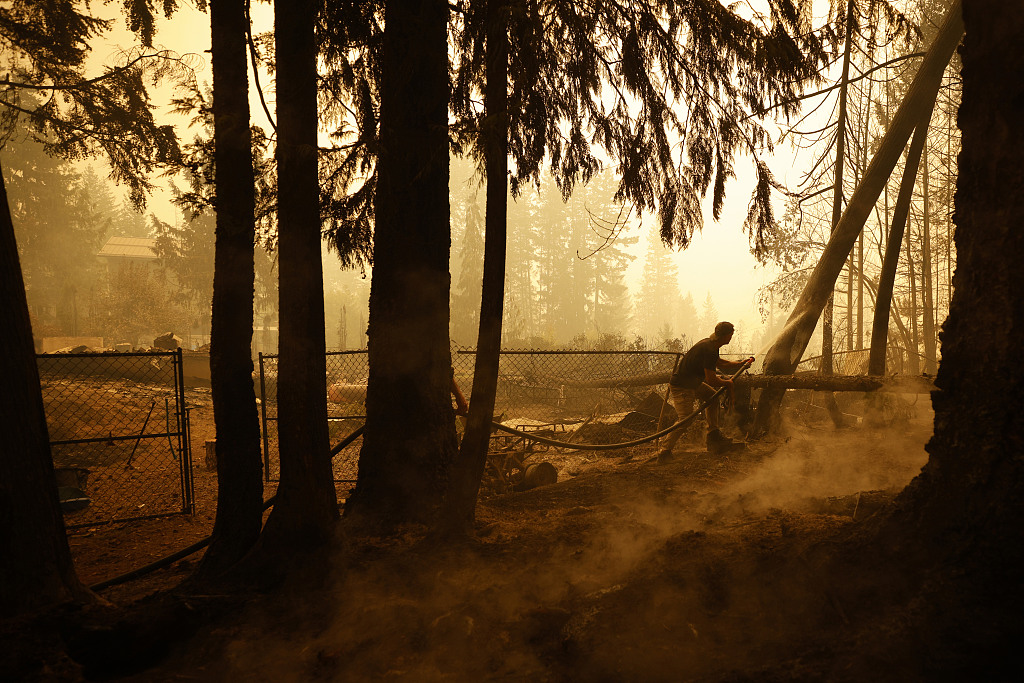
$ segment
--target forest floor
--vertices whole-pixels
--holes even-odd
[[[844,430],[805,416],[790,420],[785,438],[751,444],[745,451],[715,457],[696,444],[678,443],[673,461],[658,465],[651,445],[616,452],[545,454],[561,473],[555,485],[487,498],[477,507],[477,542],[450,548],[423,543],[423,529],[412,528],[385,538],[340,532],[327,578],[315,585],[295,586],[245,602],[168,648],[158,663],[125,679],[138,681],[221,680],[314,681],[482,681],[854,680],[914,678],[919,663],[859,660],[854,652],[859,638],[882,638],[900,614],[878,614],[872,604],[850,603],[848,585],[870,583],[870,563],[835,564],[823,575],[820,559],[879,512],[916,475],[928,458],[924,448],[932,430],[932,414],[923,395],[917,407],[891,428],[869,429],[860,422]],[[78,574],[89,584],[153,560],[209,534],[213,513],[93,528],[70,537]],[[104,591],[107,599],[124,606],[182,582],[196,566],[194,556],[137,581]],[[66,677],[89,674],[70,667],[63,670]],[[191,596],[196,606],[217,596]]]

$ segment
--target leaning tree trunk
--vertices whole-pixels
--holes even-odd
[[[467,426],[455,465],[443,521],[450,532],[467,532],[473,522],[476,501],[487,458],[498,376],[503,312],[506,245],[508,146],[508,99],[507,86],[508,52],[507,25],[505,0],[489,0],[487,6],[486,69],[484,135],[485,167],[487,180],[486,201],[484,267],[479,331],[473,383]]]
[[[313,549],[330,539],[337,516],[337,502],[330,459],[326,399],[325,328],[321,252],[317,152],[317,66],[314,33],[317,3],[312,0],[294,0],[287,4],[275,3],[275,36],[277,60],[277,88],[278,238],[280,321],[277,395],[280,478],[275,504],[261,538],[262,547],[276,553],[283,548]]]
[[[958,0],[952,6],[881,143],[861,182],[852,197],[784,328],[766,355],[763,367],[767,374],[790,374],[795,370],[821,315],[824,306],[863,226],[865,221],[893,170],[909,137],[925,111],[929,110],[938,90],[943,72],[963,34],[960,4]],[[757,434],[767,432],[774,423],[778,407],[784,394],[782,390],[766,390],[760,396],[753,432]]]
[[[386,7],[381,96],[380,150],[378,154],[373,267],[368,335],[369,378],[366,402],[367,415],[356,488],[346,504],[346,514],[388,524],[431,521],[447,489],[449,469],[458,447],[450,396],[451,354],[448,335],[450,278],[449,271],[450,232],[448,194],[449,168],[447,124],[448,91],[447,32],[448,4],[439,0],[417,0],[399,3],[389,2]]]
[[[882,265],[875,305],[869,359],[869,375],[881,375],[885,373],[889,321],[896,273],[914,188],[924,145],[926,140],[930,115],[930,111],[928,116],[922,118],[916,129],[908,151]]]
[[[1024,598],[1024,546],[1019,541],[1024,508],[1024,432],[1024,365],[1020,361],[1019,324],[1024,327],[1024,230],[1024,138],[1020,126],[1021,104],[1024,100],[1024,17],[1017,3],[977,0],[964,4],[963,97],[958,119],[963,136],[954,212],[957,261],[950,313],[943,326],[941,363],[936,378],[934,434],[928,446],[929,462],[897,501],[897,510],[885,531],[890,545],[909,559],[939,570],[930,585],[946,592],[922,597],[918,606],[930,607],[940,620],[935,630],[968,641],[975,635],[973,666],[1004,667],[1019,660],[1020,612]],[[968,677],[979,680],[1003,678],[1009,669],[1003,668],[998,676],[974,667]],[[913,633],[916,642],[935,643],[932,632]],[[964,679],[963,672],[945,668],[943,678]],[[971,621],[964,621],[962,612],[941,613],[947,607],[962,610]]]
[[[0,372],[3,378],[3,388],[0,392],[0,423],[3,433],[0,459],[0,617],[10,617],[38,608],[74,599],[84,599],[91,595],[78,579],[72,564],[59,502],[32,335],[31,325],[13,225],[5,187],[0,168],[0,292],[0,327],[3,331],[4,351],[0,356]]]
[[[246,46],[247,20],[244,0],[214,0],[210,6],[212,44],[215,178],[217,202],[210,361],[213,405],[217,439],[216,446],[218,485],[217,512],[211,542],[197,572],[197,579],[216,575],[236,562],[254,545],[262,527],[262,475],[259,425],[252,379],[253,367],[251,349],[254,312],[254,259],[255,225],[254,175],[250,138]]]

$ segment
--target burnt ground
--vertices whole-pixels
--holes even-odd
[[[434,681],[522,680],[526,681],[845,680],[921,678],[935,662],[894,654],[880,661],[860,656],[858,643],[900,632],[908,614],[890,609],[863,586],[901,584],[909,579],[887,576],[885,565],[868,560],[835,561],[833,550],[845,547],[917,473],[928,457],[923,447],[931,433],[931,411],[920,405],[887,428],[871,429],[860,423],[839,431],[812,414],[791,416],[787,436],[726,456],[711,456],[696,444],[678,444],[673,461],[658,465],[650,445],[623,451],[536,454],[559,467],[560,481],[553,486],[486,498],[478,507],[477,542],[452,548],[427,541],[422,529],[411,528],[385,538],[340,532],[327,577],[235,604],[192,636],[172,644],[159,660],[125,680]],[[107,527],[71,536],[79,576],[88,584],[156,559],[209,533],[213,513]],[[138,581],[104,591],[104,597],[124,606],[183,581],[194,567],[195,556]],[[185,603],[198,610],[219,596],[190,596]],[[71,664],[62,669],[62,679],[82,677],[82,670]],[[202,436],[193,421],[194,442]]]

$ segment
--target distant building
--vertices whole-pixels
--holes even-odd
[[[105,263],[107,274],[114,272],[123,265],[136,264],[151,267],[157,263],[159,259],[155,250],[156,242],[154,238],[114,236],[109,238],[97,254],[101,261]]]

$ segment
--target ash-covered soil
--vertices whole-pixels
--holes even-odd
[[[174,646],[159,664],[126,680],[421,681],[620,681],[858,679],[873,673],[872,665],[857,661],[856,643],[863,633],[897,620],[848,587],[886,581],[884,565],[827,561],[832,549],[843,547],[915,476],[928,457],[923,447],[931,433],[931,413],[919,407],[915,415],[893,427],[873,430],[862,424],[839,430],[819,421],[793,420],[787,437],[753,444],[745,451],[714,457],[697,444],[678,444],[673,461],[658,465],[651,445],[622,451],[535,454],[557,466],[561,479],[554,486],[485,498],[477,510],[477,542],[451,547],[425,541],[423,529],[411,528],[386,538],[341,533],[328,565],[330,578],[322,585],[301,585],[255,599]],[[154,557],[202,532],[204,522],[174,519],[125,530],[124,544],[137,548],[151,538]],[[186,578],[195,564],[192,558],[108,594],[123,603]],[[80,549],[76,557],[83,577],[107,576],[114,567]],[[887,665],[890,673],[914,676],[913,664]]]

